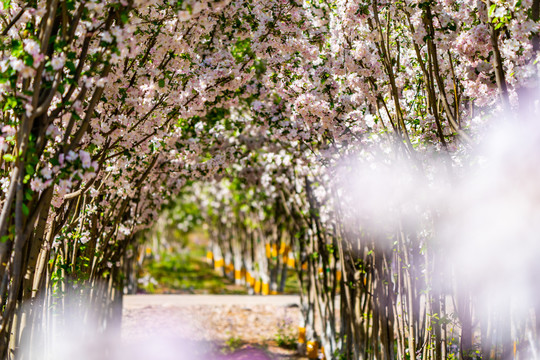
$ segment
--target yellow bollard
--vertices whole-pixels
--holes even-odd
[[[271,257],[271,249],[270,244],[266,244],[266,257],[269,258]]]
[[[251,285],[250,286],[254,287],[255,283],[255,279],[253,278],[249,272],[246,272],[246,280],[247,284]]]
[[[270,295],[277,295],[280,293],[278,291],[274,290],[273,289],[270,293]]]
[[[278,245],[274,244],[272,246],[271,256],[274,258],[277,257],[278,252],[277,251],[277,246]]]
[[[308,341],[307,343],[306,350],[308,359],[318,359],[318,355],[319,350],[317,341]]]
[[[254,288],[254,292],[255,294],[259,294],[261,290],[261,282],[260,280],[256,280],[255,283]]]
[[[269,284],[267,283],[262,283],[262,295],[269,295]]]
[[[294,257],[288,257],[287,262],[288,267],[291,268],[295,268],[295,261]]]
[[[214,266],[215,270],[221,270],[219,269],[223,268],[224,264],[224,260],[222,259],[216,259],[214,263]]]
[[[242,278],[242,271],[240,270],[234,270],[234,274],[235,280],[241,280]]]
[[[299,327],[298,330],[298,343],[303,344],[306,342],[306,329],[303,327]]]
[[[289,254],[289,252],[290,250],[288,245],[287,244],[284,248],[280,248],[280,256],[282,256],[282,261],[284,264],[288,264]]]

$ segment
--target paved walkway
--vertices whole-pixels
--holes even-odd
[[[299,305],[301,299],[296,295],[283,295],[261,296],[233,295],[126,295],[124,298],[124,308],[126,309],[149,306],[182,306],[205,305],[218,305],[222,306],[233,305],[243,305],[247,306],[260,305],[283,306],[290,306]]]
[[[296,340],[298,326],[300,322],[299,296],[282,295],[266,296],[226,295],[133,295],[124,297],[122,336],[125,341],[138,344],[153,344],[158,339],[160,344],[166,339],[166,344],[174,344],[173,349],[182,348],[191,349],[191,359],[214,360],[224,357],[228,359],[246,359],[245,354],[240,357],[239,351],[258,351],[259,355],[249,355],[249,359],[302,359],[295,355],[295,351],[283,349],[277,346],[276,340],[279,334]],[[177,355],[178,351],[172,350],[167,352]],[[168,347],[159,344],[158,348]]]

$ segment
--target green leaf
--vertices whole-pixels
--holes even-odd
[[[165,81],[164,79],[160,79],[158,82],[159,87],[161,88],[165,87]]]
[[[13,155],[9,154],[4,154],[3,157],[4,161],[8,162],[12,162],[16,159],[15,158]]]
[[[26,204],[23,203],[22,206],[22,213],[26,216],[30,215],[29,214],[29,210]]]
[[[32,55],[26,54],[24,57],[24,64],[27,66],[32,67],[34,63],[34,59]]]
[[[490,17],[493,16],[494,12],[495,11],[497,6],[495,5],[497,4],[492,4],[489,9],[488,12],[488,14]]]
[[[67,61],[65,65],[71,72],[75,72],[76,68],[75,64],[71,61]]]
[[[120,16],[122,23],[124,24],[128,23],[129,19],[128,12],[126,11],[124,12],[122,12]]]
[[[15,57],[19,57],[23,52],[23,47],[22,42],[16,39],[12,39],[11,46],[11,51],[13,56]]]
[[[15,108],[17,105],[17,100],[15,97],[11,96],[10,96],[6,98],[6,101],[4,107],[4,111]]]
[[[25,168],[26,172],[26,174],[31,175],[33,175],[35,172],[34,167],[30,164],[26,164]]]

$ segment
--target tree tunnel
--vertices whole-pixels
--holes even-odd
[[[210,242],[207,249],[211,265],[253,294],[268,296],[283,292],[291,273],[297,277],[303,320],[299,339],[308,355],[337,359],[510,359],[536,358],[540,325],[536,287],[538,150],[538,25],[540,0],[510,2],[226,0],[222,1],[166,0],[5,0],[0,6],[0,107],[0,357],[7,359],[32,359],[45,348],[58,314],[77,310],[86,320],[97,309],[87,328],[113,335],[119,323],[123,295],[134,290],[138,256],[153,224],[173,209],[183,217],[176,223],[204,229]],[[38,344],[21,351],[21,343]],[[192,213],[181,204],[195,204]]]

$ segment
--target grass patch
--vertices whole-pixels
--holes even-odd
[[[241,338],[233,335],[234,336],[231,336],[226,340],[225,345],[222,349],[222,353],[227,354],[233,353],[234,352],[242,347],[245,343]]]
[[[140,282],[139,289],[147,293],[162,294],[234,294],[243,295],[248,293],[245,285],[235,285],[233,280],[217,272],[206,262],[207,242],[206,235],[200,232],[193,232],[181,238],[178,238],[172,251],[162,251],[158,256],[154,256],[145,260],[142,271],[139,275]],[[293,269],[288,269],[284,290],[284,294],[298,294],[300,289],[298,277]]]
[[[202,257],[203,251],[193,251],[190,249],[179,253],[167,253],[160,255],[159,260],[153,259],[149,260],[144,264],[143,269],[144,275],[148,274],[151,278],[155,279],[155,283],[149,282],[141,287],[145,292],[158,294],[163,293],[222,294],[247,294],[244,287],[237,286],[230,280],[219,275]]]
[[[277,331],[275,335],[275,340],[277,345],[282,348],[289,349],[293,350],[297,348],[297,338],[298,334],[290,319],[284,319],[279,321]]]
[[[287,294],[299,294],[300,292],[300,284],[298,278],[298,276],[294,270],[295,269],[289,269],[287,273],[287,276],[284,289],[284,293]]]

